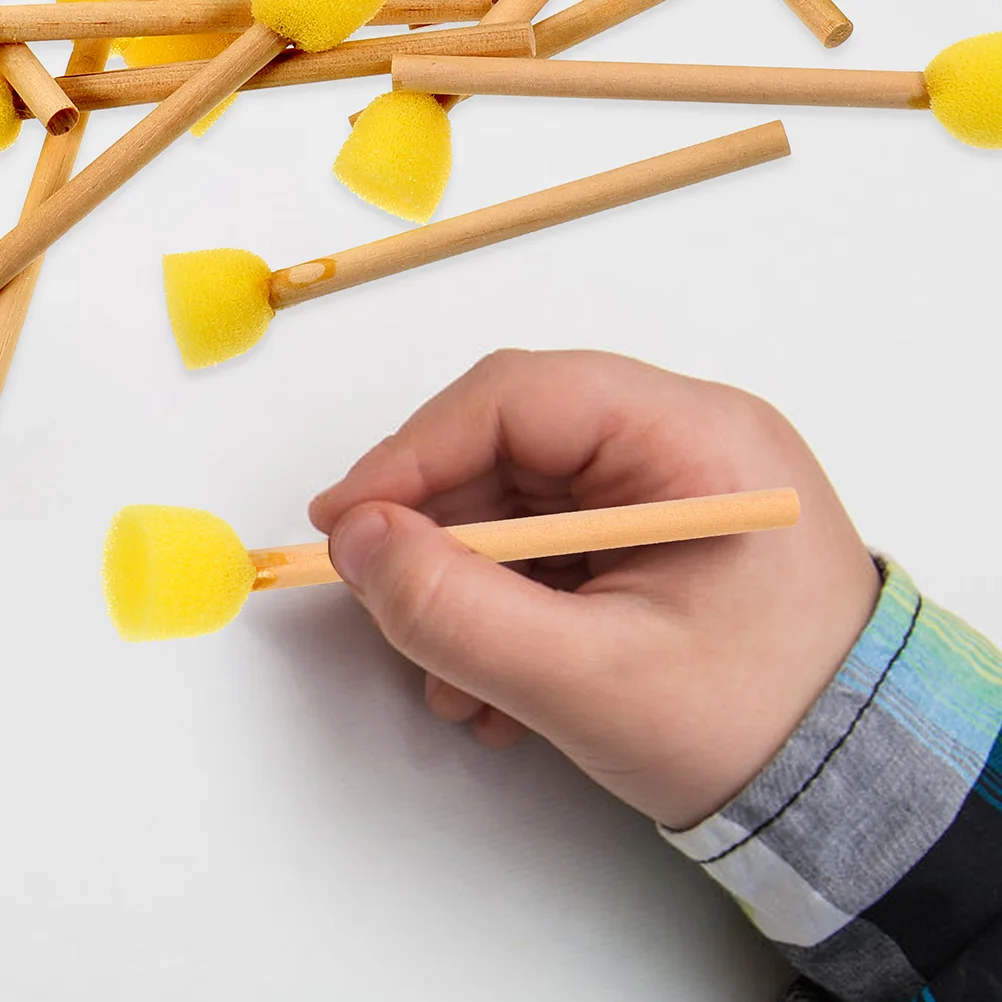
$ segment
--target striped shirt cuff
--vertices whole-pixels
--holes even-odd
[[[698,863],[734,897],[755,925],[777,945],[798,970],[842,999],[950,999],[935,987],[964,955],[975,955],[979,937],[1002,920],[1002,656],[982,636],[920,595],[907,575],[893,564],[878,560],[884,583],[874,614],[839,672],[771,763],[729,805],[691,830],[679,832],[659,827],[666,840]],[[978,969],[1002,985],[1002,953],[997,971]]]

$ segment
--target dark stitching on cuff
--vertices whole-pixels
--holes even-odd
[[[772,816],[761,823],[745,836],[731,846],[713,856],[695,861],[700,865],[708,865],[719,861],[754,839],[775,822],[805,793],[819,777],[838,750],[844,745],[872,704],[894,665],[905,650],[915,629],[923,605],[921,595],[919,595],[911,621],[900,645],[888,663],[866,700],[860,707],[846,731],[826,754],[813,773],[804,783]]]

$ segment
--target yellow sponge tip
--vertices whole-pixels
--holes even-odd
[[[112,621],[121,636],[128,641],[160,640],[198,636],[219,630],[237,615],[253,587],[257,571],[234,530],[213,514],[195,509],[150,505],[127,506],[115,516],[106,539],[102,570],[104,592]]]
[[[173,35],[126,38],[115,40],[116,53],[122,57],[127,66],[131,68],[155,66],[171,63],[213,59],[240,36],[232,33],[203,33],[192,35]],[[235,93],[227,98],[192,127],[190,132],[200,139],[236,99]]]
[[[269,298],[271,272],[266,262],[250,252],[236,249],[219,249],[167,255],[162,259],[168,315],[185,367],[195,369],[214,365],[248,351],[263,337],[274,314]]]
[[[951,135],[969,145],[982,148],[1002,148],[1002,31],[978,36],[959,42],[940,53],[928,66],[925,73],[933,113]]]
[[[0,77],[0,151],[7,149],[17,140],[21,129],[21,121],[15,109],[12,90],[6,80]]]
[[[298,47],[311,52],[327,51],[337,45],[378,13],[385,0],[252,0],[252,14],[255,20],[266,24],[279,34],[294,41]]]
[[[145,67],[169,63],[213,59],[240,36],[233,33],[202,33],[190,35],[170,35],[118,39],[118,51],[128,67]]]
[[[361,199],[404,219],[424,224],[430,219],[444,194],[451,170],[451,129],[447,113],[433,96],[403,91],[395,91],[379,96],[361,113],[334,164],[335,176]]]

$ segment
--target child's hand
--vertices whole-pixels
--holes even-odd
[[[837,670],[872,611],[880,585],[876,569],[814,457],[789,424],[763,401],[729,387],[689,379],[605,353],[501,353],[489,357],[430,402],[311,505],[312,522],[332,536],[332,559],[391,643],[427,671],[427,705],[444,720],[470,721],[486,744],[507,746],[528,728],[546,737],[599,783],[646,814],[674,828],[689,827],[724,804],[769,761]],[[548,561],[517,573],[467,551],[434,527],[508,517],[791,485],[801,494],[802,518],[797,528]]]

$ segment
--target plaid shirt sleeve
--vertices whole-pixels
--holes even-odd
[[[773,761],[731,803],[693,829],[683,832],[660,829],[667,841],[696,861],[736,899],[747,915],[803,976],[787,998],[868,1002],[990,1002],[1002,999],[1002,654],[974,630],[920,595],[908,577],[896,566],[878,560],[884,583],[875,613],[839,672]]]

